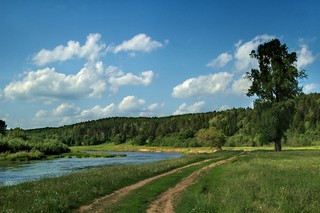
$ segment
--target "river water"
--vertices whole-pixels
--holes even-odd
[[[107,158],[62,158],[50,160],[34,161],[30,163],[16,164],[4,165],[0,165],[0,184],[7,185],[12,185],[27,181],[41,179],[39,178],[60,176],[74,172],[84,169],[92,167],[105,165],[126,164],[135,164],[153,162],[173,158],[177,158],[183,155],[182,154],[172,153],[139,152],[106,152],[112,154],[125,154],[127,157]]]

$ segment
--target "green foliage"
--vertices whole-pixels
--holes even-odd
[[[146,144],[147,140],[146,136],[142,135],[139,135],[133,139],[132,144],[136,145],[141,146]]]
[[[27,160],[40,159],[44,157],[44,155],[55,155],[70,152],[69,147],[62,143],[55,140],[45,140],[41,142],[33,140],[25,140],[20,137],[14,138],[9,136],[5,137],[0,137],[0,152],[2,160],[23,160],[23,159]]]
[[[8,152],[2,153],[0,153],[0,160],[18,161],[24,161],[35,160],[39,160],[45,157],[45,155],[41,152],[37,150],[32,150],[30,151],[20,151],[13,153]]]
[[[12,138],[19,138],[25,140],[29,139],[28,138],[28,135],[27,134],[23,129],[19,128],[14,128],[16,129],[12,129],[8,132],[8,136]]]
[[[208,129],[200,129],[196,135],[197,141],[203,146],[216,147],[217,149],[221,149],[221,148],[224,144],[226,142],[226,138],[224,134],[220,131],[215,128],[210,128]]]
[[[250,56],[258,61],[259,65],[259,69],[251,69],[251,72],[247,72],[247,77],[252,83],[248,91],[247,95],[252,96],[256,95],[258,97],[255,103],[255,107],[261,108],[264,110],[259,110],[261,115],[259,120],[263,120],[263,126],[268,123],[268,132],[262,131],[259,133],[264,137],[275,142],[275,151],[281,151],[281,140],[289,126],[289,122],[293,115],[292,110],[287,112],[286,110],[291,108],[288,103],[288,100],[293,99],[302,93],[302,89],[298,85],[299,79],[305,78],[306,74],[304,70],[300,71],[296,68],[297,57],[295,52],[289,53],[285,44],[281,44],[278,39],[273,39],[272,41],[259,45],[257,51],[253,50],[250,55]]]
[[[14,130],[7,131],[8,134],[20,135],[27,141],[36,141],[53,140],[61,142],[69,146],[80,145],[94,145],[112,142],[119,144],[130,142],[133,144],[159,146],[184,147],[191,147],[202,146],[195,140],[195,133],[204,128],[213,127],[220,131],[227,136],[226,146],[258,146],[269,144],[275,140],[275,132],[270,127],[275,126],[276,119],[272,117],[276,114],[281,122],[282,132],[287,134],[287,140],[283,135],[282,139],[287,145],[294,144],[297,146],[312,144],[313,141],[320,141],[320,136],[316,133],[320,128],[320,94],[299,95],[294,101],[294,106],[287,107],[287,102],[277,104],[281,107],[274,109],[259,107],[254,109],[246,108],[231,109],[224,111],[181,115],[177,116],[145,118],[128,118],[120,117],[103,119],[55,128],[47,128],[27,130],[15,129],[16,133],[9,133]],[[263,103],[261,106],[275,106],[277,105]],[[281,112],[282,108],[285,113],[273,113],[276,111]],[[255,106],[259,106],[259,102],[255,102]],[[292,109],[292,117],[288,116]],[[307,132],[308,137],[304,136]],[[285,131],[288,126],[290,127]],[[263,130],[264,134],[260,131]]]
[[[296,67],[295,63],[297,60],[296,52],[288,53],[288,49],[285,44],[281,44],[278,39],[273,39],[272,41],[259,45],[257,51],[253,50],[250,55],[250,56],[258,61],[259,65],[259,69],[252,69],[251,72],[247,73],[247,77],[252,81],[252,84],[248,91],[247,95],[250,96],[257,95],[260,102],[280,102],[297,97],[297,95],[301,94],[302,89],[298,85],[298,80],[306,77],[305,71],[299,71]]]
[[[264,144],[281,140],[284,136],[286,131],[289,127],[292,121],[294,112],[294,103],[291,99],[286,101],[269,104],[264,104],[256,102],[255,105],[256,113],[258,113],[258,118],[255,122],[257,132],[260,136],[260,144]]]

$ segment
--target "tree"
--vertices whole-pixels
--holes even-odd
[[[5,135],[6,128],[7,126],[5,121],[1,120],[0,121],[0,135]]]
[[[199,143],[203,146],[215,147],[220,150],[226,141],[226,138],[224,134],[220,131],[215,128],[210,128],[208,129],[200,129],[196,135],[196,138]]]
[[[258,60],[259,65],[259,69],[251,69],[251,72],[247,72],[246,76],[252,83],[247,93],[247,96],[257,96],[254,106],[261,115],[261,122],[266,125],[263,125],[266,131],[260,133],[275,143],[275,151],[281,151],[281,140],[284,136],[287,129],[288,129],[290,120],[292,119],[294,103],[290,100],[296,97],[302,93],[302,88],[298,86],[298,80],[307,77],[307,76],[304,70],[299,71],[296,66],[297,57],[295,52],[289,53],[288,52],[286,44],[281,44],[278,39],[274,39],[269,42],[259,45],[257,51],[253,50],[250,55],[253,58]],[[266,119],[266,123],[262,121]]]

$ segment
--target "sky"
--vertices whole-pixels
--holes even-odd
[[[296,65],[299,70],[306,70],[309,78],[299,81],[305,93],[320,92],[320,12],[320,2],[316,0],[293,1],[285,0],[254,1],[206,0],[75,0],[0,0],[0,119],[5,120],[9,128],[19,127],[25,129],[61,126],[85,121],[118,116],[143,117],[163,116],[223,110],[241,107],[252,107],[254,98],[245,96],[251,83],[243,76],[258,64],[249,56],[250,52],[261,44],[277,38],[288,47],[289,52],[295,51],[298,57]]]

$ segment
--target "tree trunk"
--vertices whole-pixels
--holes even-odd
[[[277,128],[276,132],[275,143],[275,152],[280,152],[282,149],[281,141],[282,137],[281,129]]]
[[[275,143],[275,152],[278,152],[282,150],[281,140],[276,142]]]

